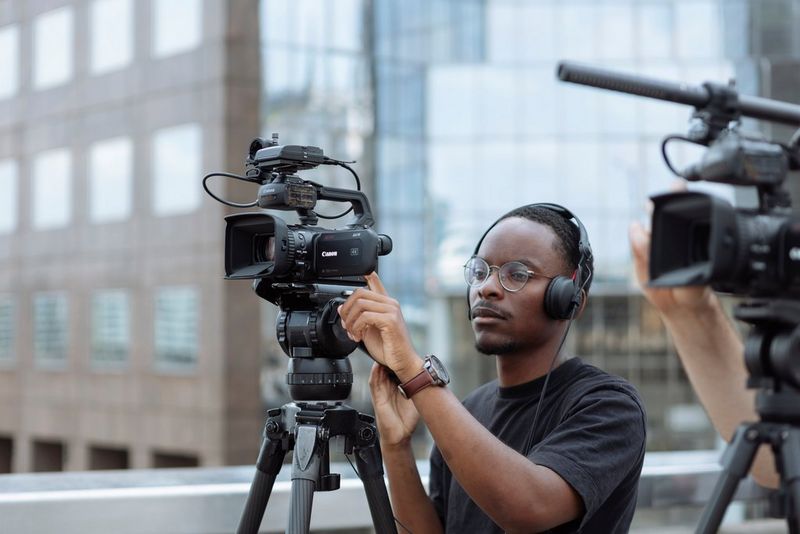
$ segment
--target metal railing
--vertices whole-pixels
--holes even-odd
[[[254,466],[239,467],[27,474],[0,475],[0,531],[4,533],[58,533],[62,534],[104,532],[148,534],[157,533],[221,534],[235,531],[253,475]],[[687,453],[654,453],[647,456],[640,484],[638,504],[639,509],[658,509],[679,506],[701,506],[709,499],[719,472],[718,451],[700,451]],[[342,474],[341,488],[337,491],[316,493],[313,501],[312,528],[329,530],[368,528],[372,524],[363,489],[350,466],[344,463],[331,465],[331,471]],[[283,532],[286,525],[291,491],[290,466],[285,465],[275,483],[261,528],[261,532]],[[736,500],[762,500],[768,493],[748,479],[741,483]],[[428,462],[419,462],[420,473],[427,479]]]

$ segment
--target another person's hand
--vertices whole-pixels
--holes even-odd
[[[413,347],[399,304],[396,300],[389,297],[377,274],[371,273],[365,277],[369,288],[358,288],[339,309],[342,325],[351,339],[357,342],[363,342],[370,356],[377,362],[389,368],[403,381],[410,379],[422,369],[422,360]]]
[[[651,241],[651,234],[640,223],[635,222],[630,225],[629,232],[629,237],[636,276],[643,293],[649,302],[654,305],[661,314],[668,318],[673,314],[678,314],[698,311],[705,307],[716,303],[717,298],[709,286],[694,286],[663,288],[654,288],[649,286],[649,260]]]
[[[412,401],[403,397],[398,390],[396,382],[390,375],[389,369],[376,362],[373,366],[370,376],[369,383],[382,447],[385,451],[387,447],[408,445],[420,417]]]

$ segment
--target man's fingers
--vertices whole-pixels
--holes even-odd
[[[383,380],[385,380],[385,371],[383,371],[383,366],[382,366],[376,362],[374,362],[370,372],[369,383],[370,387],[374,388],[378,387]]]
[[[395,300],[385,296],[379,295],[367,290],[359,290],[337,309],[344,325],[346,329],[357,317],[366,312],[372,312],[390,315],[397,317],[401,317],[399,305]]]
[[[388,400],[391,390],[394,386],[390,377],[388,368],[376,362],[375,361],[370,373],[369,384],[373,399],[373,402],[383,402]]]
[[[348,322],[347,327],[347,332],[350,333],[354,341],[362,341],[365,333],[371,327],[373,327],[380,331],[384,328],[387,322],[385,313],[369,311],[365,311],[357,315],[358,316],[353,320]]]
[[[388,295],[388,294],[377,273],[373,272],[365,276],[369,289],[379,294],[384,295]]]

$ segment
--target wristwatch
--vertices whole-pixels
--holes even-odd
[[[398,385],[398,389],[403,396],[409,399],[420,390],[432,385],[442,387],[448,384],[450,380],[449,375],[440,360],[435,355],[429,355],[424,359],[423,368],[418,374],[403,384]]]

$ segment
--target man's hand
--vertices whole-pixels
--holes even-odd
[[[391,377],[389,369],[377,363],[372,366],[369,382],[381,443],[383,449],[394,446],[406,446],[410,444],[411,436],[415,429],[420,417],[412,401],[403,397],[400,393],[395,382]]]
[[[362,288],[357,289],[338,310],[342,325],[351,339],[357,342],[363,342],[370,356],[377,362],[391,369],[401,381],[405,382],[417,374],[422,368],[422,360],[413,347],[399,304],[396,300],[389,297],[377,274],[371,273],[365,277],[368,284],[368,289]]]
[[[654,288],[649,286],[649,258],[651,243],[651,234],[640,223],[635,222],[630,225],[629,236],[636,276],[642,291],[649,302],[654,305],[665,318],[669,318],[673,314],[682,314],[696,312],[705,307],[714,305],[718,299],[709,286],[695,286],[664,288]]]

